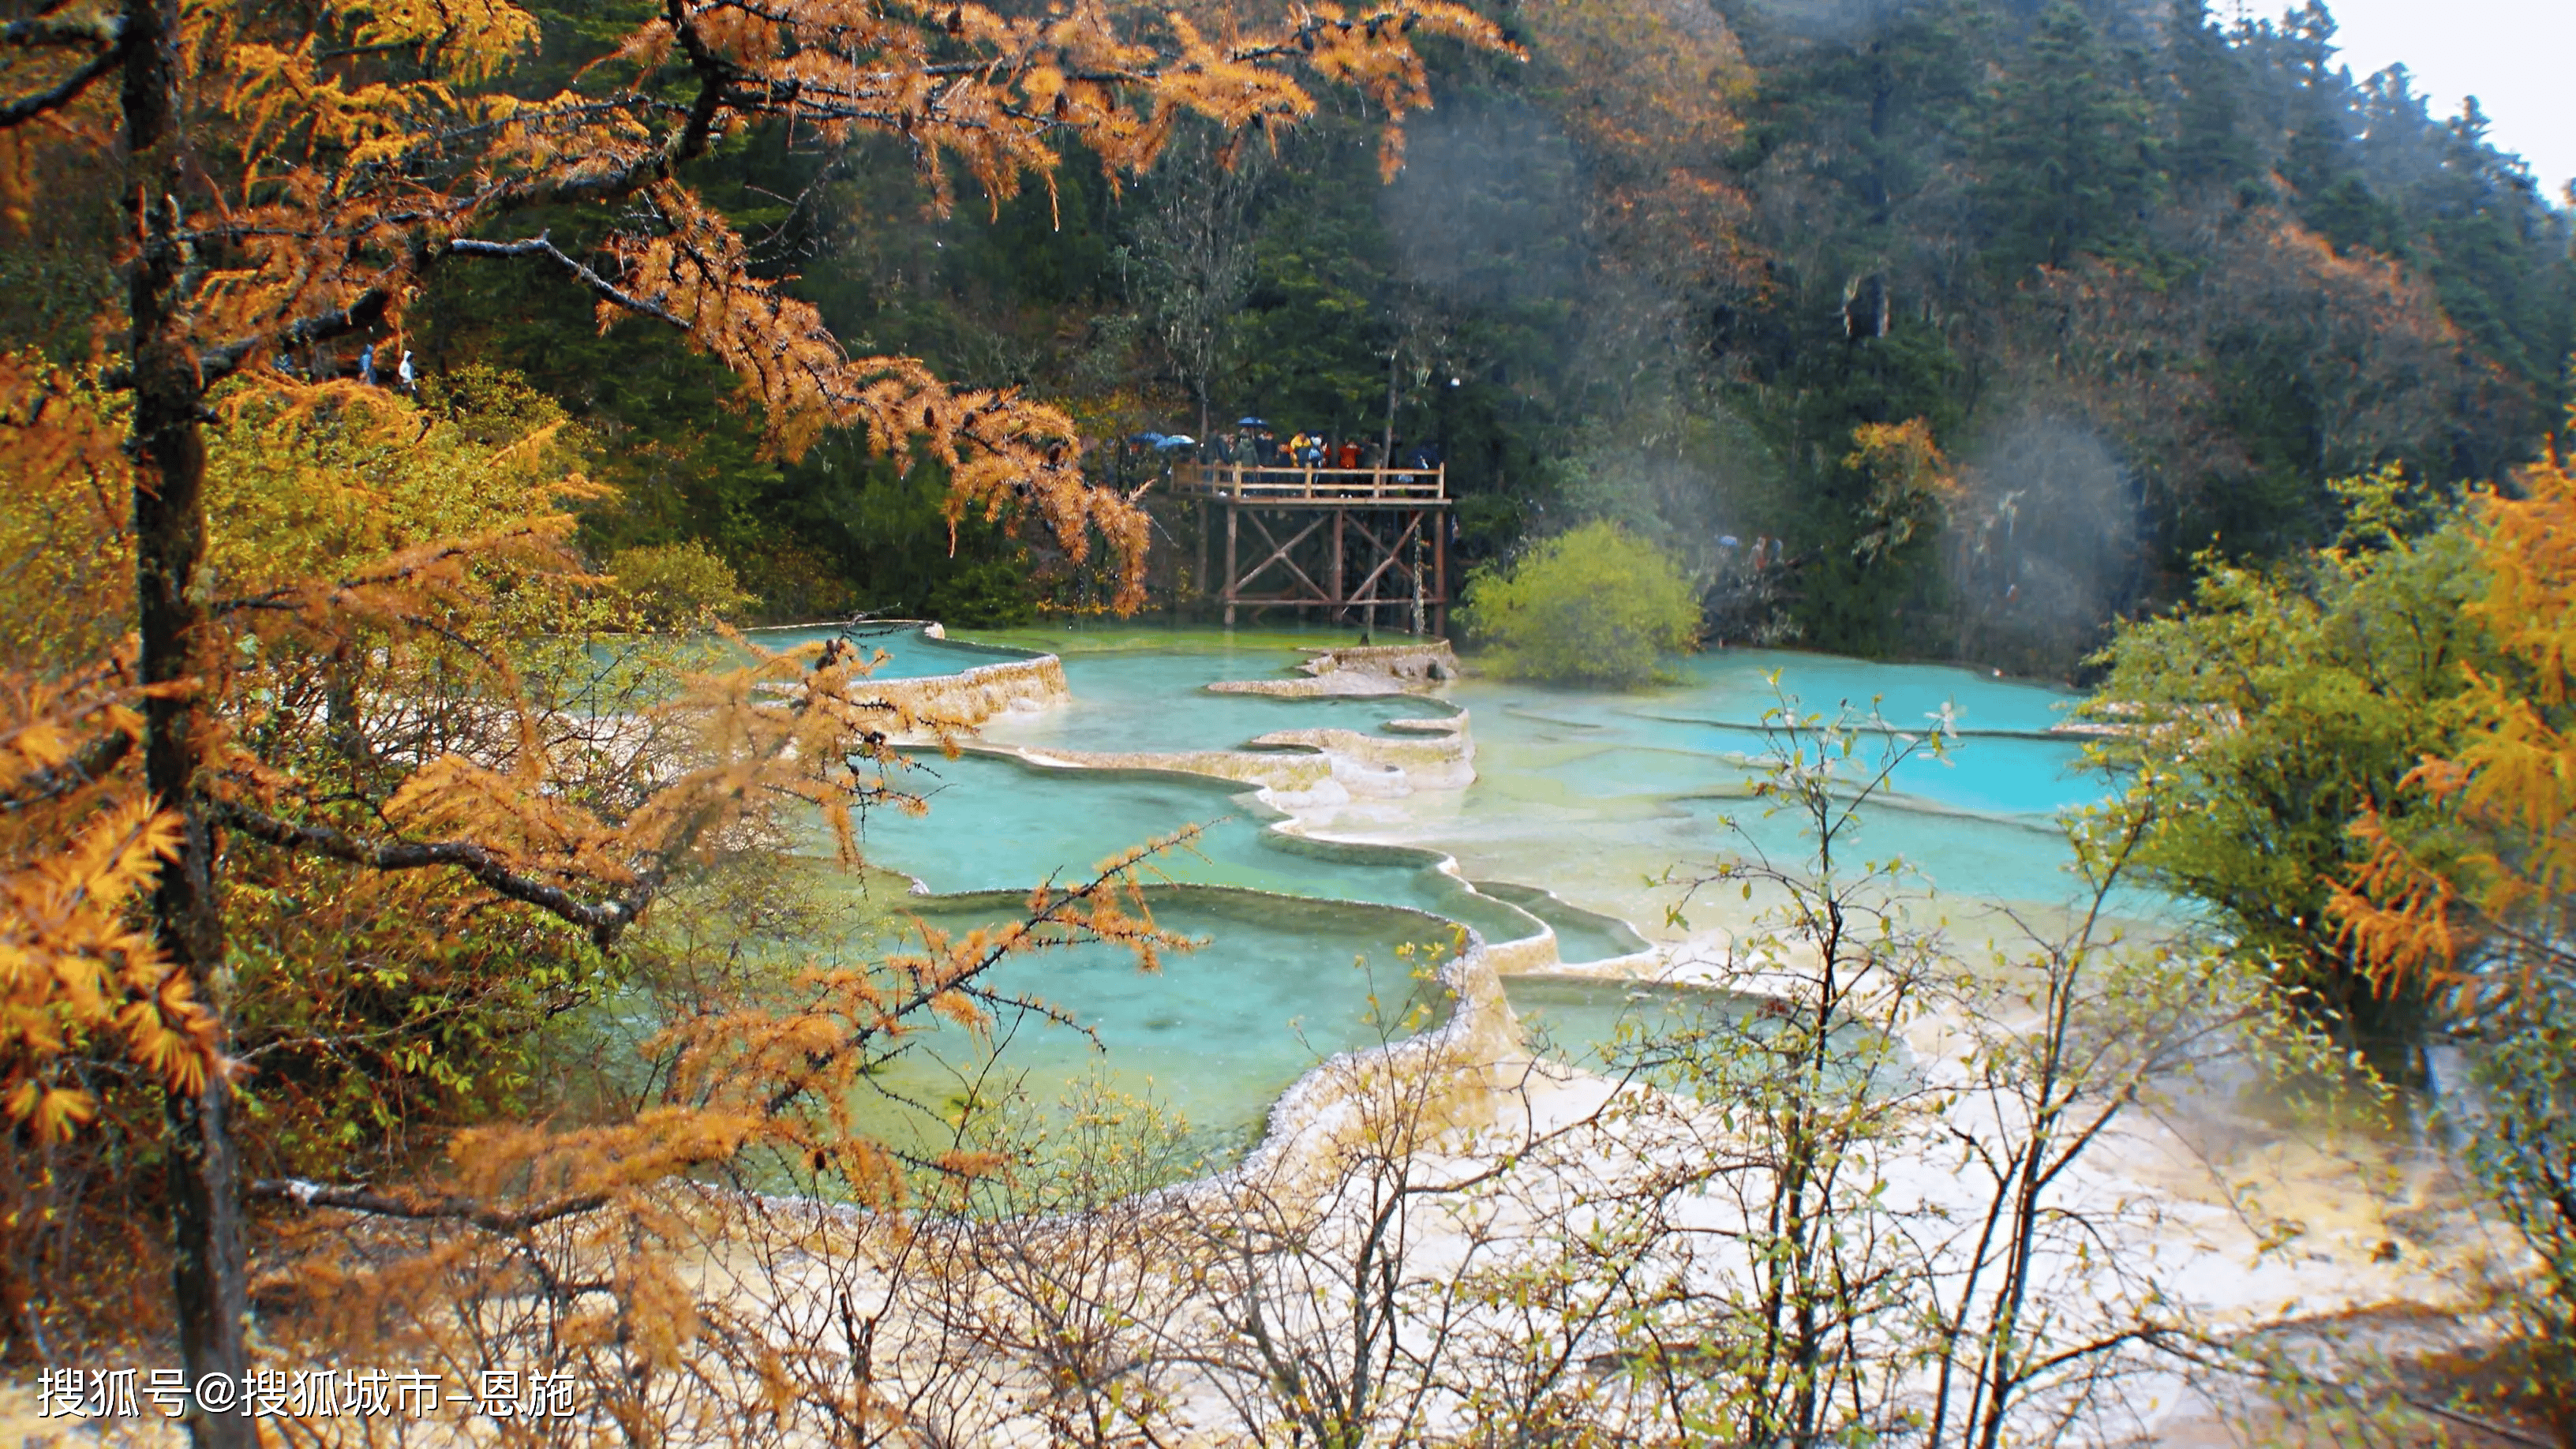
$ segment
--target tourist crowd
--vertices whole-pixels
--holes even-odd
[[[1296,430],[1283,437],[1261,418],[1245,417],[1231,430],[1203,440],[1180,435],[1142,434],[1132,441],[1171,460],[1184,457],[1212,465],[1306,470],[1329,469],[1351,470],[1384,468],[1433,469],[1441,464],[1439,448],[1427,442],[1410,444],[1398,439],[1390,449],[1386,438],[1334,437],[1319,431]]]

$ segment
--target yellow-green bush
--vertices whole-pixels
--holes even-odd
[[[752,601],[728,563],[695,540],[620,549],[607,560],[607,569],[634,606],[641,622],[652,628],[701,628],[714,620],[736,612]]]
[[[1506,567],[1478,569],[1468,580],[1462,624],[1486,645],[1485,664],[1496,672],[1536,679],[1611,686],[1641,684],[1653,678],[1659,655],[1693,648],[1702,622],[1696,592],[1669,553],[1607,521],[1591,523],[1538,544]]]

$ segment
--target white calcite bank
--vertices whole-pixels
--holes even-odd
[[[895,717],[908,723],[906,735],[924,735],[940,729],[974,729],[1007,712],[1032,712],[1060,706],[1072,699],[1060,659],[1051,654],[1024,659],[1006,660],[949,675],[862,681],[849,690],[853,699],[881,701]]]
[[[1420,789],[1462,790],[1474,781],[1474,741],[1464,710],[1446,717],[1389,720],[1379,734],[1341,728],[1296,728],[1262,733],[1242,749],[1140,750],[1079,750],[1048,746],[1005,747],[1032,762],[1100,769],[1164,769],[1235,781],[1261,788],[1272,804],[1291,811],[1339,805],[1356,800],[1400,799]],[[1320,651],[1307,661],[1303,678],[1216,681],[1206,687],[1214,694],[1259,694],[1284,699],[1358,698],[1427,692],[1458,676],[1458,662],[1446,640],[1426,644]],[[1062,687],[1060,665],[1054,679]]]
[[[1506,780],[1480,791],[1477,746],[1469,715],[1381,721],[1373,731],[1321,726],[1265,731],[1235,749],[1100,750],[988,741],[976,747],[1052,768],[1174,772],[1239,783],[1283,816],[1268,828],[1303,840],[1441,850],[1445,840],[1468,840],[1510,864],[1475,863],[1473,871],[1546,887],[1613,873],[1631,884],[1652,874],[1636,865],[1716,848],[1715,813],[1691,816],[1673,802],[1721,799],[1759,738],[1745,711],[1702,710],[1696,700],[1663,701],[1605,726],[1565,696],[1504,697],[1480,685],[1461,690],[1504,731]],[[2475,1229],[2436,1161],[2352,1142],[2310,1145],[2282,1133],[2213,1134],[2209,1115],[2136,1113],[2062,1176],[2063,1198],[2123,1224],[2121,1259],[2053,1264],[2066,1293],[2115,1301],[2124,1262],[2146,1263],[2208,1329],[2227,1333],[2398,1302],[2443,1303],[2459,1280],[2436,1254],[2475,1250]],[[1436,1080],[1439,1166],[1461,1177],[1491,1173],[1491,1194],[1527,1209],[1533,1242],[1544,1239],[1548,1209],[1653,1177],[1662,1146],[1611,1125],[1574,1134],[1559,1153],[1525,1153],[1514,1143],[1599,1117],[1611,1096],[1649,1090],[1528,1053],[1504,987],[1515,976],[1748,985],[1724,917],[1659,931],[1655,947],[1568,958],[1555,929],[1533,914],[1526,933],[1469,932],[1466,949],[1442,968],[1456,1005],[1444,1025],[1403,1041],[1331,1057],[1279,1098],[1253,1155],[1222,1175],[1172,1191],[1209,1201],[1242,1191],[1326,1196],[1369,1122],[1366,1107],[1407,1081]],[[1932,861],[1965,869],[1969,844],[2047,827],[2011,797],[2059,747],[2031,725],[2010,721],[1971,747],[1994,761],[1991,777],[1931,783],[1990,798],[1915,812]],[[1209,682],[1208,693],[1324,701],[1451,693],[1459,662],[1443,644],[1317,651],[1297,677]],[[1957,1165],[1928,1153],[1888,1167],[1891,1198],[1929,1217],[1972,1212]],[[2147,1376],[2113,1396],[2131,1425],[2147,1431],[2202,1411],[2179,1378]],[[1418,1225],[1409,1251],[1426,1272],[1466,1251],[1477,1226],[1434,1214]],[[1934,1077],[1962,1072],[1958,1045],[1929,1023],[1907,1037],[1921,1070]],[[1724,1136],[1723,1112],[1668,1101],[1651,1120],[1713,1140]],[[1564,889],[1577,903],[1642,920],[1627,896]],[[2211,1167],[2260,1192],[2231,1199]],[[1731,1227],[1714,1208],[1703,1228],[1722,1238]],[[2293,1216],[2303,1227],[2284,1241],[2265,1240]],[[1602,841],[1633,853],[1599,866]],[[1600,803],[1624,790],[1637,804]],[[1465,880],[1453,857],[1440,868]]]

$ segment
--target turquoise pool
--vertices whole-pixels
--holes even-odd
[[[1250,1146],[1270,1105],[1322,1056],[1373,1046],[1446,1018],[1448,995],[1407,967],[1454,932],[1445,921],[1415,910],[1200,887],[1168,887],[1153,892],[1156,921],[1205,944],[1167,957],[1149,974],[1124,950],[1091,943],[1010,958],[985,980],[996,994],[1044,1003],[1080,1025],[1070,1028],[1037,1011],[1001,1006],[986,1037],[945,1021],[909,1040],[901,1058],[874,1076],[869,1116],[893,1142],[922,1146],[946,1145],[974,1102],[991,1103],[1016,1090],[1042,1111],[1056,1106],[1075,1082],[1092,1083],[1186,1120],[1207,1159],[1225,1161]],[[924,901],[920,921],[953,934],[1010,919],[1020,902],[1017,893]],[[896,949],[918,947],[918,938],[890,930],[885,939]]]
[[[1368,983],[1405,982],[1397,947],[1463,925],[1496,942],[1554,927],[1564,961],[1600,960],[1732,925],[1723,903],[1693,904],[1675,924],[1666,872],[1686,874],[1749,842],[1785,861],[1804,854],[1794,821],[1766,815],[1747,789],[1777,685],[1805,712],[1873,714],[1890,731],[1924,731],[1945,707],[1956,735],[1945,755],[1904,761],[1858,827],[1849,858],[1904,856],[1950,906],[2044,910],[2068,894],[2056,814],[2100,795],[2074,742],[2047,734],[2071,701],[2059,691],[1948,668],[1876,665],[1798,653],[1735,651],[1677,661],[1673,683],[1633,693],[1586,693],[1471,677],[1430,698],[1286,699],[1209,691],[1217,680],[1291,676],[1304,651],[1348,637],[1118,628],[1009,631],[944,642],[907,632],[886,639],[888,677],[920,677],[1045,649],[1062,657],[1073,703],[987,727],[995,742],[1040,748],[1151,753],[1238,748],[1273,730],[1325,726],[1381,733],[1391,721],[1469,712],[1477,777],[1472,785],[1309,812],[1304,825],[1331,840],[1294,837],[1242,785],[1156,770],[1065,770],[995,756],[927,757],[913,783],[931,803],[925,818],[879,812],[865,823],[869,864],[909,875],[930,893],[918,906],[940,922],[1007,908],[1001,893],[1082,876],[1118,850],[1195,824],[1203,834],[1153,866],[1163,920],[1211,944],[1144,977],[1123,954],[1088,948],[1009,965],[995,984],[1056,1001],[1098,1037],[1031,1020],[1016,1023],[999,1070],[1041,1102],[1087,1073],[1164,1102],[1218,1142],[1249,1141],[1276,1095],[1321,1056],[1373,1042]],[[984,1048],[947,1029],[929,1035],[883,1078],[918,1102],[925,1126],[990,1085]],[[1631,1000],[1626,987],[1517,982],[1512,999],[1557,1024],[1569,1054],[1592,1052]],[[2151,917],[2158,901],[2125,903]]]

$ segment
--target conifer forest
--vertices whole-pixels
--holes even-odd
[[[2140,0],[0,0],[0,1426],[32,1448],[403,1449],[1507,1449],[2576,1444],[2576,178],[2538,174],[2479,107],[2347,62],[2332,10]]]

